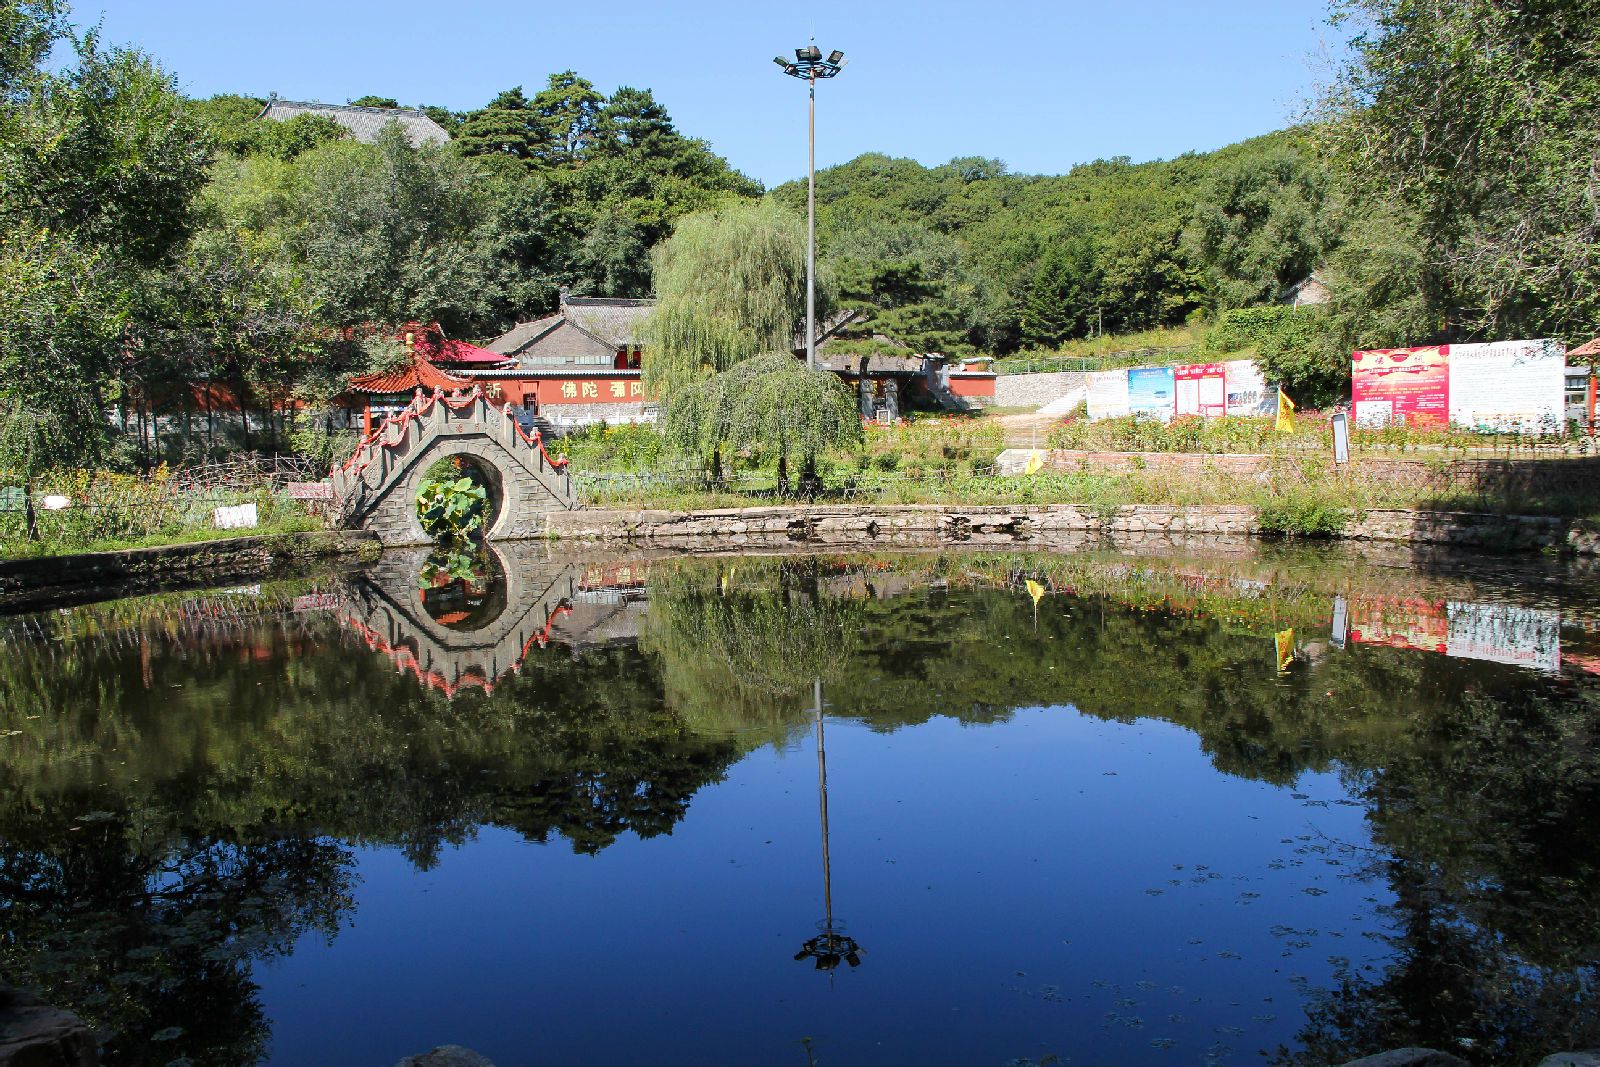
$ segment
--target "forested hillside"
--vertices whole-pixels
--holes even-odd
[[[936,167],[870,154],[818,174],[820,243],[840,300],[877,309],[882,327],[930,350],[995,352],[1052,347],[1094,331],[1123,331],[1199,318],[1215,322],[1213,348],[1253,347],[1275,376],[1317,402],[1345,393],[1352,348],[1545,336],[1580,342],[1600,331],[1600,225],[1595,176],[1600,151],[1600,8],[1575,0],[1533,5],[1471,0],[1445,5],[1407,4],[1392,0],[1330,0],[1330,20],[1350,35],[1350,54],[1303,125],[1207,153],[1136,165],[1123,158],[1082,164],[1063,176],[1014,176],[997,160],[967,157]],[[1333,294],[1328,307],[1300,314],[1270,307],[1283,290],[1315,270]],[[771,194],[803,210],[804,182],[791,182]]]
[[[1022,347],[1051,347],[1093,331],[1118,332],[1181,322],[1198,311],[1269,301],[1316,266],[1325,242],[1320,218],[1327,176],[1308,160],[1305,134],[1286,130],[1209,153],[1137,165],[1124,158],[1081,164],[1062,176],[1011,175],[1001,161],[966,157],[932,168],[872,153],[818,174],[819,244],[841,299],[883,307],[883,321],[922,347],[1004,353]],[[804,210],[806,184],[800,180],[774,189],[774,197]]]

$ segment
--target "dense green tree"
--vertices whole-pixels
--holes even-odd
[[[397,109],[401,107],[398,101],[394,98],[366,95],[350,101],[349,106],[391,109]]]
[[[605,99],[589,81],[568,70],[550,76],[546,87],[533,98],[532,107],[539,119],[546,137],[541,154],[546,164],[559,165],[576,163],[586,157],[596,138]]]
[[[292,251],[303,258],[306,283],[325,320],[336,325],[381,324],[436,320],[457,336],[491,320],[499,269],[488,188],[469,163],[440,146],[413,147],[399,129],[391,126],[371,145],[347,142],[326,145],[304,156],[296,174]]]
[[[483,109],[467,116],[454,138],[455,148],[465,156],[506,157],[530,166],[538,160],[547,138],[546,127],[518,85],[501,93]]]
[[[135,354],[123,332],[148,282],[196,227],[195,198],[204,179],[207,149],[199,128],[186,112],[167,74],[135,51],[102,49],[94,35],[71,37],[55,4],[1,6],[6,40],[21,50],[6,69],[7,91],[0,95],[0,320],[0,408],[0,461],[28,479],[49,466],[90,465],[108,458],[107,409],[125,397],[116,388],[118,373]],[[73,61],[58,72],[23,65],[44,61],[44,47],[57,40],[71,40]]]
[[[1411,280],[1450,333],[1459,337],[1588,336],[1600,329],[1600,216],[1595,212],[1594,170],[1600,127],[1600,8],[1581,0],[1511,3],[1477,0],[1446,4],[1391,0],[1336,0],[1333,16],[1354,29],[1350,61],[1329,99],[1326,150],[1339,166],[1351,196],[1381,216],[1414,222],[1426,265]]]
[[[349,131],[329,115],[304,113],[282,121],[258,121],[253,128],[253,143],[250,149],[255,153],[279,160],[291,160],[317,146],[349,137]]]
[[[75,62],[60,74],[35,73],[9,102],[0,106],[0,225],[12,230],[42,227],[114,250],[119,259],[152,266],[188,236],[194,224],[193,201],[204,180],[208,151],[200,129],[186,112],[169,76],[147,57],[124,49],[102,50],[92,35],[75,40]]]
[[[33,479],[50,468],[92,464],[104,459],[108,450],[105,391],[111,376],[127,303],[115,269],[102,255],[42,231],[33,233],[0,234],[0,466],[23,480],[29,528],[33,535],[31,487]]]
[[[1024,341],[1034,347],[1049,348],[1057,346],[1069,338],[1083,335],[1096,325],[1102,312],[1101,283],[1092,241],[1080,235],[1066,235],[1055,242],[1038,267],[1024,301],[1021,325]]]
[[[618,88],[600,109],[595,119],[593,152],[598,156],[618,156],[636,154],[663,156],[671,154],[678,148],[677,141],[681,139],[664,107],[657,102],[650,90],[625,87]]]
[[[255,150],[259,129],[263,124],[257,120],[268,102],[263,98],[233,94],[217,94],[207,98],[186,98],[183,102],[184,108],[195,122],[204,128],[211,142],[218,149],[241,157]]]
[[[730,368],[680,389],[669,407],[663,429],[669,445],[680,452],[713,456],[713,475],[722,450],[777,452],[779,489],[787,492],[790,456],[802,462],[802,491],[815,490],[815,459],[824,452],[857,444],[862,436],[861,420],[852,391],[832,372],[810,369],[787,351],[739,361]]]
[[[1186,252],[1205,271],[1210,299],[1219,307],[1243,307],[1276,300],[1284,290],[1310,274],[1321,262],[1332,240],[1326,202],[1328,177],[1324,167],[1309,162],[1298,150],[1286,149],[1238,158],[1218,167],[1204,182],[1183,239]]]
[[[1044,333],[1049,339],[1083,335],[1090,326],[1119,331],[1180,322],[1197,308],[1213,302],[1208,275],[1181,238],[1214,172],[1290,149],[1300,135],[1284,132],[1212,152],[1137,165],[1125,158],[1094,161],[1057,176],[1014,175],[994,160],[957,159],[936,168],[872,153],[818,174],[819,241],[824,261],[919,260],[943,290],[932,302],[941,305],[969,346],[1000,353],[1042,340],[1025,336],[1022,319],[1056,234],[1071,233],[1088,241],[1086,269],[1098,279],[1095,317],[1056,323]],[[794,206],[804,205],[804,183],[795,182],[776,188],[771,196]],[[1035,301],[1035,312],[1051,302]]]
[[[33,77],[54,44],[69,36],[66,18],[67,4],[62,0],[0,0],[0,101],[8,100],[21,91]]]

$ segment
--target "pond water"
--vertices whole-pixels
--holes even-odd
[[[1595,986],[1600,944],[1600,602],[1592,575],[1575,564],[1226,545],[1048,553],[948,552],[562,560],[541,544],[458,558],[392,553],[368,573],[120,601],[0,620],[0,971],[98,1026],[110,1064],[388,1064],[447,1042],[470,1046],[498,1064],[1325,1064],[1404,1044],[1447,1048],[1475,1063],[1531,1063],[1552,1050],[1600,1045]]]

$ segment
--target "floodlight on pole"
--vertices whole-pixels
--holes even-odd
[[[809,104],[808,131],[808,191],[806,344],[807,367],[816,369],[815,280],[815,86],[817,80],[837,77],[846,62],[843,51],[833,50],[824,58],[820,48],[813,43],[795,50],[796,61],[791,62],[780,56],[773,59],[785,74],[808,82]]]

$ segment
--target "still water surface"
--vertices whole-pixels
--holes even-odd
[[[368,574],[122,601],[0,621],[0,969],[100,1026],[111,1064],[386,1064],[446,1042],[470,1046],[504,1067],[539,1064],[1329,1063],[1400,1044],[1445,1046],[1477,1063],[1533,1062],[1548,1051],[1600,1043],[1594,997],[1600,922],[1592,880],[1600,853],[1600,612],[1590,575],[1565,564],[1404,560],[1240,547],[1204,552],[613,559],[570,564],[524,548],[481,559],[392,555]]]

